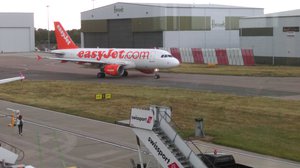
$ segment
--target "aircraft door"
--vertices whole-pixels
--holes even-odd
[[[150,55],[149,63],[153,64],[154,62],[155,64],[155,57],[157,53],[155,50],[151,50]]]

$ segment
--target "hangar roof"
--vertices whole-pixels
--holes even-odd
[[[115,3],[100,7],[96,8],[97,9],[102,8],[108,6],[115,5],[119,5],[123,4],[128,5],[137,5],[144,6],[157,7],[174,8],[209,8],[229,8],[240,9],[244,8],[251,9],[265,9],[263,8],[248,7],[236,6],[225,5],[215,4],[187,4],[169,3],[130,3],[122,2],[119,2]],[[90,11],[89,9],[88,11]]]
[[[122,3],[125,4],[139,5],[144,6],[154,6],[158,7],[175,8],[189,8],[193,7],[200,8],[248,8],[250,7],[233,6],[226,5],[214,4],[186,4],[170,3]],[[119,3],[121,3],[120,1]]]
[[[292,16],[300,16],[300,9],[296,9],[298,10],[293,10],[280,12],[268,14],[264,15],[267,17],[277,17]]]
[[[118,2],[112,4],[81,12],[81,20],[97,20],[114,19],[137,18],[145,18],[165,16],[192,16],[190,15],[197,16],[203,16],[207,14],[210,15],[218,15],[222,16],[226,15],[237,16],[248,16],[259,15],[263,14],[263,8],[257,8],[234,6],[223,5],[211,4],[189,4],[167,3],[130,3]],[[206,8],[208,10],[202,10]]]
[[[271,18],[286,17],[300,17],[300,9],[296,9],[298,10],[294,10],[279,12],[266,14],[258,16],[248,17],[245,18]]]

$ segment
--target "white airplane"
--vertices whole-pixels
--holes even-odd
[[[103,78],[107,75],[116,76],[127,76],[128,74],[127,69],[136,69],[144,73],[150,74],[151,73],[155,73],[155,77],[156,79],[160,78],[158,72],[160,68],[170,68],[175,67],[180,65],[179,61],[168,52],[164,50],[156,49],[140,49],[118,48],[78,48],[67,33],[59,22],[54,22],[55,30],[55,34],[57,42],[57,50],[52,50],[51,53],[53,53],[58,57],[53,59],[59,60],[62,62],[69,62],[85,63],[98,64],[100,68],[100,71],[97,75],[98,78]]]
[[[0,84],[3,84],[11,82],[25,79],[26,78],[22,75],[21,75],[17,77],[8,78],[4,79],[0,79]]]

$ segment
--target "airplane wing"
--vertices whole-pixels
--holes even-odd
[[[18,77],[9,78],[5,79],[0,79],[0,84],[8,83],[11,82],[25,79],[26,78],[22,75]]]
[[[124,66],[128,65],[131,63],[128,61],[110,61],[112,62],[105,60],[107,61],[101,61],[88,59],[84,59],[68,58],[50,58],[48,59],[58,60],[64,62],[72,62],[85,63],[89,63],[104,64],[116,64]]]
[[[65,58],[63,52],[59,52],[55,51],[50,53],[56,56],[54,57],[44,57],[37,55],[37,61],[39,61],[43,59],[48,59],[61,61],[62,63],[71,62],[77,63],[80,64],[88,63],[95,64],[106,65],[110,65],[110,64],[122,66],[127,69],[128,68],[133,68],[135,67],[134,63],[133,63],[129,61],[124,60],[120,61],[112,60],[114,61],[107,60],[103,61],[103,60],[98,61],[98,60],[91,59],[77,58]]]

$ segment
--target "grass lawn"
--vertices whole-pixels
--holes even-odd
[[[204,118],[205,128],[206,135],[212,136],[214,143],[235,147],[264,154],[280,157],[296,161],[300,161],[300,136],[299,132],[300,128],[300,101],[288,100],[283,100],[260,97],[247,97],[224,94],[168,88],[140,86],[127,86],[115,84],[103,84],[79,82],[53,81],[36,81],[24,80],[22,85],[18,82],[0,85],[0,99],[58,111],[70,114],[111,122],[119,120],[129,119],[131,107],[149,107],[149,105],[156,105],[171,106],[173,110],[173,119],[182,130],[181,134],[186,138],[194,135],[195,118]],[[112,93],[112,100],[98,101],[95,100],[95,93]]]
[[[251,76],[272,77],[300,77],[300,67],[296,66],[269,66],[265,65],[247,66],[238,66],[218,65],[212,66],[201,64],[189,64],[183,63],[185,64],[182,64],[178,67],[170,69],[164,70],[161,71],[164,72],[186,73],[196,74],[200,74],[221,75],[225,75],[244,76]]]

